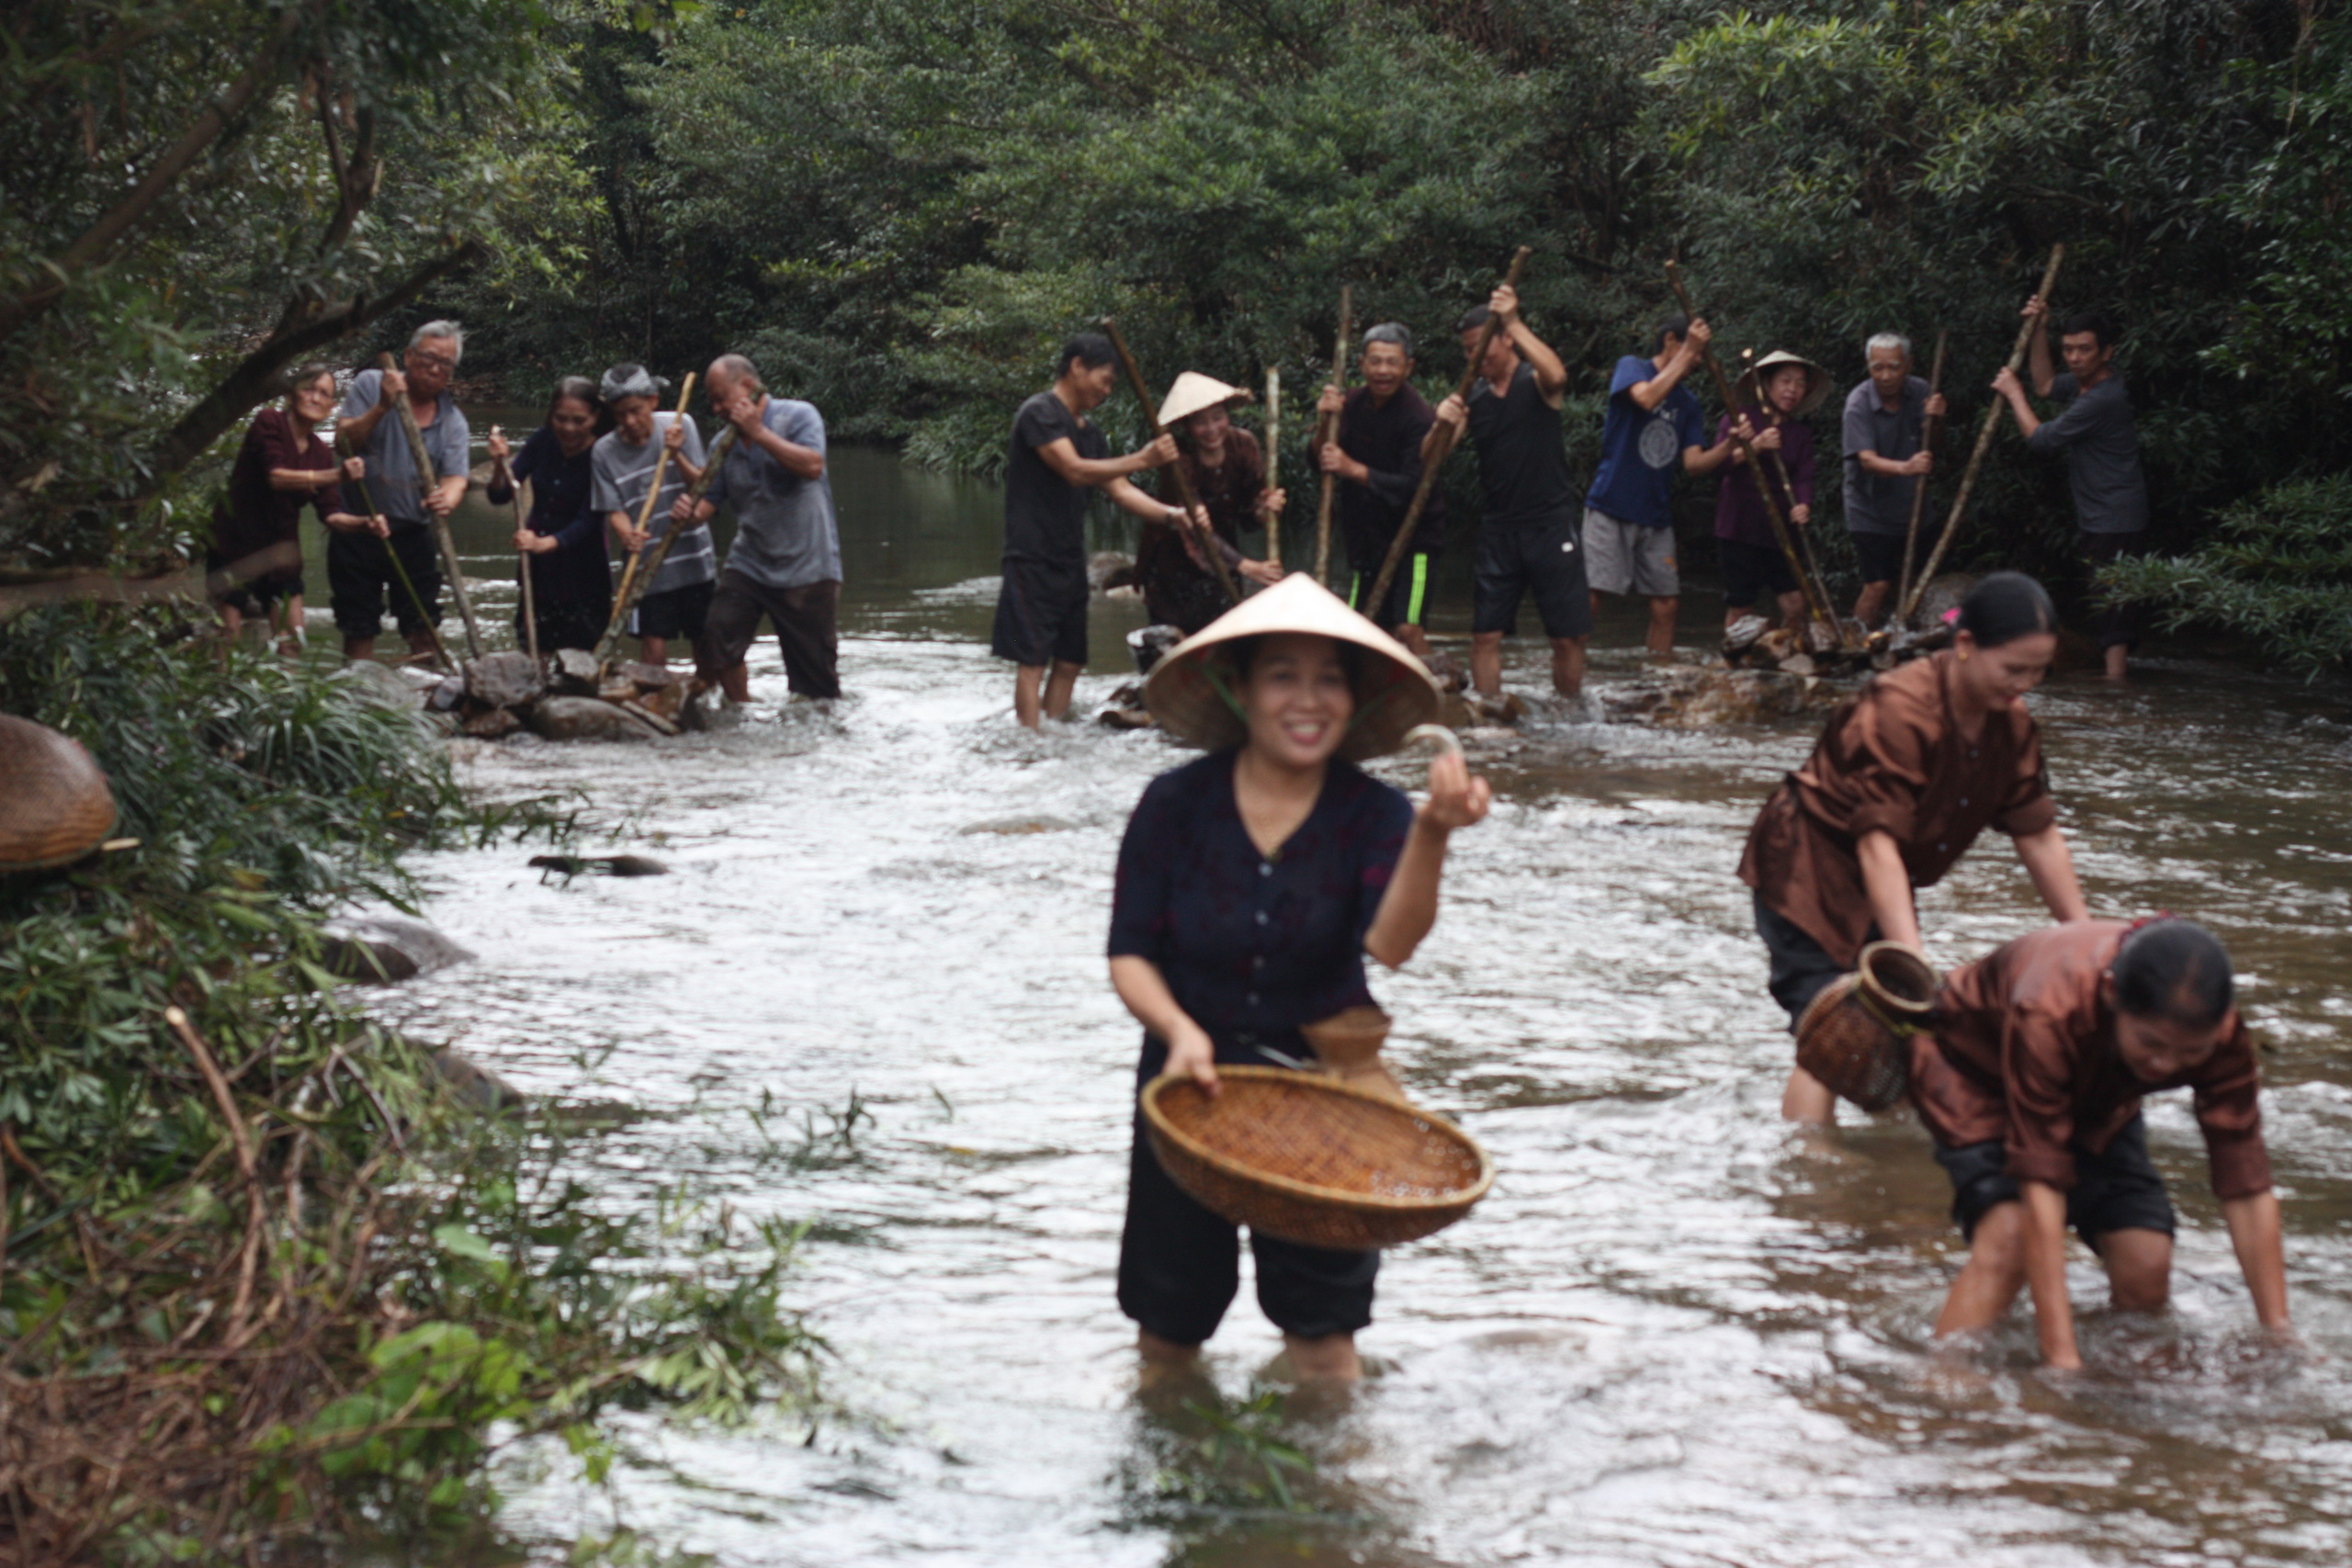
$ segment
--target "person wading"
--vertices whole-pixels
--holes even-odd
[[[2088,915],[2048,787],[2037,728],[2021,699],[2044,678],[2056,649],[2055,610],[2040,584],[2019,573],[1987,576],[1962,602],[1954,647],[1876,677],[1831,717],[1810,758],[1768,798],[1748,837],[1737,874],[1752,889],[1755,920],[1770,959],[1770,989],[1794,1024],[1824,986],[1854,969],[1861,947],[1882,939],[1921,947],[1913,890],[1938,883],[1988,825],[2008,833],[2038,893],[2057,921],[2079,921]],[[1802,1067],[1792,1067],[1781,1107],[1788,1120],[1826,1123],[1835,1118],[1833,1093]]]
[[[1430,800],[1419,807],[1355,764],[1393,750],[1436,709],[1435,687],[1414,656],[1304,574],[1293,575],[1176,648],[1150,675],[1146,698],[1163,728],[1211,754],[1155,779],[1136,809],[1120,847],[1109,943],[1111,982],[1145,1031],[1137,1089],[1163,1072],[1189,1075],[1215,1094],[1218,1065],[1295,1066],[1311,1056],[1300,1027],[1371,1000],[1363,959],[1401,967],[1433,927],[1449,835],[1485,818],[1491,793],[1453,754],[1431,763]],[[1178,1189],[1159,1165],[1136,1115],[1117,1292],[1148,1361],[1187,1364],[1214,1332],[1238,1287],[1237,1229]],[[1259,1302],[1284,1337],[1295,1372],[1305,1380],[1351,1380],[1360,1372],[1353,1336],[1369,1323],[1379,1254],[1308,1247],[1251,1233]]]
[[[1183,513],[1136,488],[1127,476],[1176,462],[1179,453],[1173,435],[1164,435],[1124,457],[1110,457],[1108,439],[1086,416],[1110,397],[1117,372],[1116,355],[1107,336],[1083,333],[1067,341],[1060,354],[1054,385],[1023,402],[1013,422],[1005,475],[1005,533],[1001,584],[992,633],[992,652],[1016,665],[1015,714],[1020,724],[1036,729],[1044,717],[1063,718],[1087,657],[1088,582],[1085,525],[1090,491],[1102,488],[1123,511],[1175,527]]]
[[[1783,626],[1801,628],[1806,615],[1805,598],[1778,542],[1756,484],[1746,471],[1747,457],[1730,439],[1736,424],[1763,457],[1763,471],[1782,515],[1792,527],[1807,526],[1812,517],[1816,477],[1813,431],[1801,421],[1826,399],[1831,378],[1824,368],[1792,354],[1775,353],[1763,357],[1741,380],[1737,389],[1743,406],[1736,416],[1727,412],[1719,424],[1718,441],[1733,446],[1720,481],[1714,524],[1723,582],[1726,627],[1754,613],[1763,594],[1771,593]]]
[[[640,366],[624,363],[607,369],[600,389],[614,423],[612,430],[597,441],[593,456],[596,487],[591,502],[625,553],[653,548],[677,523],[672,513],[677,502],[700,476],[707,455],[691,414],[657,409],[657,400],[667,387]],[[718,570],[715,548],[707,523],[686,525],[639,604],[628,630],[639,638],[643,659],[650,663],[665,665],[671,638],[696,641],[705,636]],[[650,513],[644,502],[658,467],[662,473],[662,491]],[[596,628],[599,636],[610,615],[609,604]],[[642,532],[636,525],[640,514],[650,519]]]
[[[2029,299],[2021,313],[2038,324],[2030,338],[2030,371],[2036,394],[2066,404],[2057,419],[2044,423],[2035,413],[2017,377],[2004,367],[1992,387],[2008,404],[2020,432],[2036,454],[2064,453],[2079,525],[2081,547],[2091,572],[2109,562],[2147,553],[2151,513],[2132,407],[2124,383],[2111,366],[2118,333],[2105,318],[2090,312],[2072,314],[2060,324],[2061,348],[2068,370],[2054,374],[2049,347],[2045,303],[2037,296]],[[2136,606],[2110,602],[2102,612],[2098,633],[2106,675],[2113,681],[2126,678],[2130,654],[2141,637],[2144,615]]]
[[[1317,448],[1318,469],[1339,477],[1338,513],[1351,575],[1347,602],[1425,659],[1430,651],[1424,626],[1431,564],[1443,541],[1444,497],[1435,491],[1428,498],[1411,545],[1381,606],[1366,604],[1422,476],[1422,450],[1437,414],[1410,379],[1416,364],[1411,333],[1400,322],[1385,322],[1363,333],[1360,367],[1364,385],[1349,392],[1327,384],[1318,402],[1318,414],[1337,414],[1336,439]]]
[[[388,598],[397,625],[415,658],[434,653],[443,572],[429,518],[447,516],[463,498],[469,482],[470,428],[448,389],[462,352],[462,332],[455,322],[429,321],[413,333],[399,371],[362,370],[353,378],[337,415],[336,439],[365,458],[368,489],[388,522],[388,533],[380,536],[371,529],[342,529],[330,534],[327,560],[331,602],[347,660],[371,659]],[[394,403],[405,396],[435,473],[421,476]],[[363,516],[369,511],[354,485],[346,487],[343,511]],[[412,601],[409,584],[424,603]]]
[[[697,681],[739,703],[750,700],[745,659],[764,615],[778,638],[791,695],[810,699],[838,698],[838,612],[842,570],[837,519],[826,468],[826,430],[820,412],[807,401],[772,397],[748,357],[729,353],[712,361],[704,382],[714,412],[735,428],[738,435],[700,501],[691,505],[683,492],[671,506],[673,524],[706,524],[722,502],[732,505],[736,533],[695,649]]]
[[[1229,607],[1229,601],[1207,558],[1207,549],[1215,547],[1229,568],[1250,581],[1267,586],[1282,579],[1282,569],[1247,557],[1238,546],[1245,527],[1258,527],[1284,502],[1283,492],[1268,488],[1265,457],[1257,437],[1232,425],[1227,405],[1249,393],[1190,370],[1179,376],[1159,412],[1160,426],[1178,435],[1182,464],[1194,496],[1210,519],[1211,539],[1148,516],[1137,548],[1137,573],[1153,622],[1175,626],[1188,635],[1201,630]]]
[[[1498,322],[1467,401],[1450,394],[1439,408],[1419,456],[1426,464],[1435,455],[1440,423],[1447,427],[1449,446],[1466,427],[1476,450],[1484,498],[1475,563],[1472,672],[1476,690],[1488,695],[1501,692],[1501,641],[1515,631],[1519,604],[1531,589],[1551,649],[1551,678],[1555,693],[1573,697],[1581,691],[1592,613],[1584,557],[1578,546],[1576,499],[1561,432],[1560,411],[1567,377],[1563,362],[1521,320],[1516,290],[1506,284],[1456,322],[1464,355],[1474,355],[1490,313]]]
[[[594,381],[570,376],[558,383],[541,428],[527,437],[509,466],[510,446],[502,431],[493,430],[486,446],[493,468],[486,496],[493,505],[507,506],[523,480],[533,485],[533,509],[513,538],[530,570],[540,649],[593,649],[611,612],[611,583],[599,520],[591,504],[594,477],[592,455],[606,418]],[[516,615],[517,637],[526,637],[519,599]]]
[[[1984,1330],[2004,1314],[2021,1288],[2030,1287],[2041,1351],[2051,1367],[2081,1367],[2066,1278],[2066,1230],[2071,1225],[2101,1260],[2118,1311],[2156,1313],[2167,1306],[2176,1219],[2164,1182],[2150,1158],[2142,1095],[2188,1087],[2207,1153],[2211,1182],[2259,1323],[2275,1335],[2290,1335],[2279,1211],[2262,1132],[2256,1050],[2233,1006],[2232,966],[2220,942],[2197,924],[2167,919],[2143,922],[2086,921],[2030,933],[1948,976],[1937,996],[1935,1032],[1912,1038],[1910,1095],[1954,1189],[1952,1214],[1972,1249],[1935,1325],[1939,1338]]]
[[[1928,381],[1914,374],[1911,340],[1889,331],[1871,336],[1865,346],[1868,378],[1847,394],[1841,420],[1845,524],[1856,550],[1863,583],[1853,614],[1865,626],[1878,626],[1902,571],[1916,489],[1933,469],[1934,458],[1923,442],[1927,419],[1943,417],[1946,403],[1940,392],[1930,396]]]
[[[305,505],[313,506],[329,530],[382,536],[389,527],[384,519],[344,511],[334,505],[339,479],[360,480],[366,473],[364,458],[354,457],[340,462],[315,432],[335,408],[334,373],[329,367],[313,364],[294,371],[282,407],[264,410],[254,418],[235,457],[224,496],[214,511],[212,537],[206,562],[207,586],[231,638],[239,636],[246,615],[266,616],[287,656],[300,652],[303,613],[300,517]]]

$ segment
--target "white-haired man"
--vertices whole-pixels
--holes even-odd
[[[1934,465],[1924,441],[1925,420],[1944,414],[1942,395],[1930,396],[1928,381],[1913,373],[1912,342],[1902,334],[1883,331],[1869,338],[1865,346],[1868,378],[1848,395],[1842,415],[1846,524],[1860,560],[1863,583],[1853,615],[1866,626],[1875,626],[1885,611],[1902,568],[1916,489]]]
[[[383,538],[367,531],[333,531],[329,535],[327,562],[331,606],[349,660],[370,659],[388,603],[413,656],[432,653],[443,579],[430,522],[453,511],[467,492],[470,431],[449,389],[462,350],[463,332],[456,322],[437,320],[417,328],[409,341],[401,371],[362,370],[351,381],[337,416],[336,439],[347,451],[364,457],[368,506],[356,485],[346,487],[345,510],[361,515],[380,512],[390,530]],[[410,445],[394,410],[403,396],[415,419],[435,473],[419,476]]]

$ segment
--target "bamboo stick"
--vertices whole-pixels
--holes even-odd
[[[1917,540],[1928,489],[1928,475],[1920,475],[1916,489],[1908,522],[1905,555],[1894,605],[1898,613],[1909,594]],[[1928,397],[1930,403],[1939,395],[1946,360],[1949,329],[1939,329],[1930,377]],[[1920,451],[1932,453],[1940,431],[1940,418],[1930,413],[1923,418]]]
[[[1317,515],[1317,543],[1315,572],[1316,580],[1327,588],[1330,586],[1330,550],[1337,487],[1337,474],[1325,470],[1321,477]],[[1335,341],[1330,385],[1345,392],[1352,324],[1352,285],[1342,285],[1337,337]],[[1317,441],[1317,462],[1320,464],[1322,447],[1337,439],[1339,417],[1336,413],[1319,416]]]
[[[1917,607],[1928,582],[1933,579],[1956,533],[2004,408],[2004,400],[1996,395],[1988,408],[1968,465],[1939,537],[1908,598],[1900,609],[1899,619],[1907,622]],[[2034,331],[2045,330],[2045,317],[2036,315],[2021,324],[2007,364],[2013,376],[2023,366]],[[2036,297],[2048,306],[2064,254],[2065,247],[2061,243],[2053,245]]]
[[[1180,458],[1168,466],[1187,525],[1194,528],[1202,538],[1204,552],[1229,602],[1238,604],[1241,596],[1238,585],[1218,547],[1219,541],[1212,529],[1195,520],[1199,506]],[[1157,416],[1156,406],[1137,364],[1113,319],[1106,317],[1100,322],[1119,356],[1155,439],[1167,434]]]
[[[636,529],[640,535],[646,532],[660,494],[669,457],[669,449],[666,443],[660,447],[651,481],[636,522]],[[621,580],[618,597],[627,598],[640,567],[645,547],[641,545],[632,549]],[[689,371],[682,382],[675,417],[681,420],[685,418],[695,375]]]
[[[1369,594],[1360,609],[1369,618],[1375,619],[1436,484],[1440,469],[1453,450],[1453,437],[1441,434],[1434,448],[1423,464],[1420,479]],[[1458,382],[1454,395],[1465,402],[1477,378],[1485,355],[1500,328],[1500,320],[1489,314]],[[1516,289],[1532,248],[1522,244],[1516,250],[1500,286]]]
[[[624,594],[616,600],[614,613],[593,654],[601,671],[608,662],[628,617],[661,569],[674,541],[692,525],[675,523],[656,543],[633,582],[626,585]],[[681,497],[691,508],[698,503],[737,440],[738,429],[729,422],[713,440],[701,475]]]
[[[452,596],[458,608],[465,631],[469,658],[479,658],[482,651],[480,633],[446,515],[435,512],[426,502],[435,485],[435,470],[410,401],[404,394],[393,400],[394,412],[408,442],[416,473],[420,506],[437,546]],[[379,370],[389,372],[399,369],[393,355],[388,352],[379,355]]]
[[[1267,403],[1265,452],[1269,489],[1282,490],[1280,472],[1280,378],[1278,367],[1270,365],[1266,373],[1266,398]],[[1280,513],[1276,510],[1268,512],[1266,520],[1268,561],[1274,567],[1281,567]]]
[[[521,581],[521,592],[527,654],[535,665],[540,661],[540,651],[537,622],[533,559],[534,552],[518,548]],[[518,534],[524,530],[526,512],[518,484],[513,490],[511,498]]]

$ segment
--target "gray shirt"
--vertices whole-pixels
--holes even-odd
[[[365,488],[397,533],[422,525],[427,519],[413,458],[397,407],[384,412],[360,455],[366,462]],[[438,397],[435,419],[421,429],[424,446],[436,471],[432,481],[466,474],[469,466],[469,426],[447,390]],[[355,376],[338,412],[338,423],[365,416],[379,400],[383,372],[370,368]],[[345,485],[345,509],[363,515],[368,510],[355,485]]]
[[[790,588],[842,580],[837,523],[828,475],[808,481],[792,473],[769,454],[740,436],[730,448],[705,498],[731,502],[739,526],[725,566],[768,588]],[[822,417],[811,403],[770,397],[762,414],[764,426],[788,442],[823,453],[827,446]]]
[[[1889,476],[1864,468],[1858,454],[1867,450],[1888,461],[1905,461],[1921,450],[1928,383],[1916,375],[1906,377],[1899,407],[1886,410],[1874,384],[1867,379],[1851,390],[1845,402],[1842,422],[1846,527],[1854,534],[1906,535],[1918,479],[1912,476]]]
[[[2121,377],[2113,373],[2086,392],[2071,372],[2054,377],[2050,396],[2066,405],[2056,419],[2043,423],[2028,442],[2036,453],[2064,453],[2080,529],[2088,534],[2113,535],[2138,533],[2149,527],[2150,509],[2131,406]]]
[[[623,513],[636,525],[662,448],[662,437],[671,424],[684,419],[685,433],[681,456],[699,468],[706,452],[692,417],[657,411],[652,436],[641,445],[628,446],[617,429],[599,437],[592,450],[593,483],[591,507],[602,519],[614,512]],[[712,581],[717,575],[716,550],[707,524],[697,523],[684,528],[646,591],[656,593]],[[674,459],[663,467],[662,489],[646,525],[650,537],[645,548],[652,550],[672,527],[671,506],[688,488],[681,465]]]

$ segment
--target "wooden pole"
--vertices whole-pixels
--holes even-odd
[[[406,436],[416,470],[420,507],[435,541],[453,598],[458,608],[465,631],[469,658],[479,658],[482,651],[479,628],[463,580],[460,565],[446,517],[433,511],[426,502],[435,485],[435,473],[409,400],[403,395],[394,400],[394,412]],[[379,367],[382,372],[399,369],[393,355],[389,351],[379,355]]]
[[[607,626],[593,653],[601,672],[609,660],[628,618],[649,585],[660,570],[673,545],[693,525],[673,523],[653,547],[633,581],[625,583]],[[701,477],[691,485],[682,498],[690,507],[698,504],[737,439],[738,428],[729,422],[714,440],[707,453]]]
[[[1165,468],[1172,479],[1187,526],[1194,526],[1203,539],[1204,551],[1230,603],[1238,603],[1240,594],[1236,581],[1218,547],[1220,542],[1212,529],[1193,523],[1198,503],[1180,459]],[[1119,356],[1155,439],[1167,434],[1157,416],[1156,406],[1137,364],[1113,319],[1105,317],[1101,323]]]
[[[1330,567],[1331,543],[1337,489],[1337,475],[1326,470],[1321,475],[1317,516],[1317,544],[1315,571],[1316,580],[1327,588],[1331,584]],[[1352,285],[1343,285],[1340,299],[1338,331],[1333,355],[1333,369],[1329,384],[1345,393],[1352,325]],[[1339,416],[1335,413],[1317,417],[1317,462],[1320,466],[1322,447],[1337,439]]]
[[[1265,452],[1269,488],[1279,491],[1283,488],[1280,474],[1280,378],[1278,367],[1269,365],[1266,374],[1266,431]],[[1280,511],[1269,512],[1266,522],[1268,561],[1276,568],[1281,566]]]
[[[1740,432],[1738,406],[1735,390],[1709,344],[1701,351],[1731,421],[1731,434],[1745,457],[1778,544],[1799,583],[1812,617],[1845,644],[1844,629],[1828,610],[1800,557],[1789,527],[1761,467],[1758,453]],[[1683,313],[1694,320],[1700,319],[1680,274],[1679,263],[1670,259],[1665,265],[1668,278]]]
[[[398,579],[418,614],[420,621],[435,653],[446,668],[453,671],[458,668],[438,636],[432,613],[418,592],[389,539],[380,542]],[[372,501],[372,495],[364,478],[354,481],[371,517],[382,514]],[[355,456],[349,442],[338,436],[338,445],[347,456]]]
[[[2004,408],[2004,400],[1996,395],[1987,411],[1971,457],[1939,538],[1899,613],[1899,619],[1907,622],[1923,596],[1927,582],[1933,579],[1956,533]],[[2045,315],[2030,319],[2021,324],[2007,364],[2013,376],[2023,367],[2034,331],[2046,329],[2046,311],[2064,254],[2064,244],[2053,244],[2037,295],[2045,307]]]
[[[636,522],[636,529],[640,535],[646,532],[661,491],[670,451],[665,443],[660,448],[651,481]],[[632,550],[624,570],[617,597],[627,598],[639,570],[645,548],[641,546]],[[695,376],[691,371],[683,378],[675,417],[682,420],[685,417]]]
[[[1421,477],[1361,612],[1374,621],[1436,484],[1440,469],[1453,450],[1452,436],[1440,434],[1435,447],[1422,466]],[[1453,393],[1466,402],[1486,354],[1500,327],[1499,320],[1490,315],[1481,332]],[[1500,286],[1516,289],[1532,248],[1522,244],[1516,250]]]
[[[1917,483],[1907,527],[1905,555],[1894,606],[1898,613],[1909,595],[1917,540],[1928,489],[1928,475],[1920,475]],[[1948,329],[1939,329],[1932,367],[1928,396],[1930,402],[1939,393],[1948,344]],[[1931,414],[1923,418],[1920,451],[1932,453],[1940,431],[1940,419]]]
[[[526,650],[535,666],[539,662],[540,652],[536,616],[536,604],[532,551],[518,543],[518,563]],[[520,485],[514,483],[510,473],[510,498],[514,508],[516,531],[520,536],[526,528],[526,512]],[[500,427],[493,424],[492,434],[495,438],[502,434]]]

